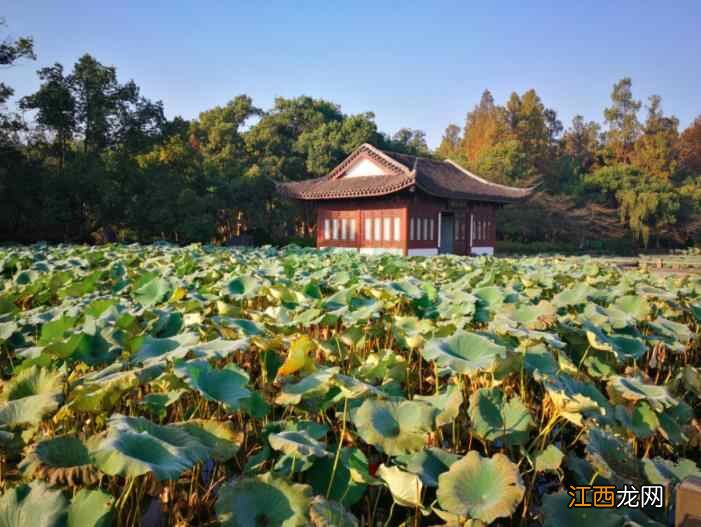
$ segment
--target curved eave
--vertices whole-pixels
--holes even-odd
[[[358,190],[338,191],[334,190],[324,191],[298,191],[293,187],[297,186],[297,182],[278,183],[277,188],[280,193],[287,198],[304,201],[330,200],[356,198],[373,197],[377,197],[395,193],[405,189],[415,184],[414,177],[408,177],[396,183],[378,188],[370,188]]]
[[[479,201],[486,202],[507,204],[520,202],[528,198],[537,187],[514,189],[520,191],[515,196],[508,196],[493,194],[485,194],[470,192],[459,192],[452,190],[431,188],[422,184],[417,181],[417,187],[427,194],[436,197],[443,199]]]

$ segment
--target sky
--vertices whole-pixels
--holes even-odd
[[[485,88],[491,91],[497,103],[503,104],[511,93],[535,89],[547,107],[554,108],[566,126],[577,112],[589,120],[601,121],[614,83],[625,75],[632,78],[634,95],[645,102],[652,93],[662,95],[664,112],[678,116],[682,129],[701,113],[701,1],[606,1],[562,2],[516,1],[449,2],[435,1],[367,2],[334,0],[322,2],[292,1],[151,2],[126,0],[117,2],[4,0],[0,13],[7,23],[2,36],[34,36],[38,60],[0,70],[1,79],[15,88],[17,97],[31,93],[40,85],[35,70],[60,61],[68,70],[83,53],[90,53],[104,64],[116,66],[120,81],[135,80],[146,98],[163,101],[168,117],[195,118],[200,112],[245,93],[251,96],[257,106],[268,110],[276,97],[307,95],[337,102],[345,114],[373,111],[380,130],[392,134],[402,127],[425,130],[430,147],[436,147],[448,123],[464,124],[466,113],[476,104]]]

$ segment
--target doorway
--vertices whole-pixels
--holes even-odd
[[[454,227],[454,214],[452,213],[440,212],[440,237],[439,254],[453,254]]]

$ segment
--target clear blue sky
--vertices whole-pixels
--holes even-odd
[[[374,111],[380,130],[392,133],[402,126],[425,129],[430,146],[436,146],[448,122],[462,125],[466,114],[487,87],[502,104],[511,92],[535,88],[547,106],[554,108],[566,125],[575,113],[600,121],[614,82],[624,76],[632,77],[635,96],[645,101],[650,94],[662,95],[664,110],[679,117],[683,128],[701,113],[701,1],[638,1],[535,2],[519,0],[508,2],[435,2],[431,1],[373,2],[281,2],[160,2],[160,7],[137,1],[101,2],[8,0],[0,9],[0,16],[6,17],[9,35],[34,35],[38,61],[2,71],[2,76],[21,97],[38,86],[35,69],[58,61],[69,67],[86,51],[105,64],[116,66],[121,80],[135,79],[146,97],[163,100],[168,116],[181,115],[188,118],[243,93],[250,95],[258,106],[268,109],[276,96],[292,97],[303,94],[334,100],[347,113]]]

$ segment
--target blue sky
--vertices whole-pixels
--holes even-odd
[[[276,96],[290,97],[305,94],[339,103],[345,113],[373,111],[380,130],[392,133],[402,126],[426,130],[429,146],[436,147],[448,122],[463,124],[466,112],[475,105],[484,89],[489,87],[498,103],[503,103],[512,91],[522,92],[534,87],[546,105],[555,109],[566,125],[576,112],[600,122],[614,82],[624,76],[632,76],[634,95],[645,101],[650,94],[662,95],[664,111],[678,116],[683,128],[701,113],[701,1],[501,2],[379,2],[299,2],[163,2],[159,5],[135,1],[105,2],[8,0],[0,10],[10,35],[33,35],[39,60],[2,71],[2,78],[24,96],[38,86],[35,69],[58,61],[69,67],[86,51],[103,63],[116,66],[120,80],[134,79],[146,97],[163,100],[168,117],[179,115],[190,118],[241,93],[251,95],[257,105],[267,110]]]

